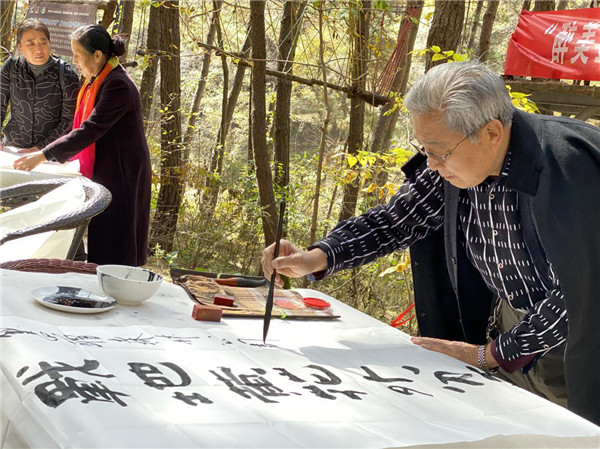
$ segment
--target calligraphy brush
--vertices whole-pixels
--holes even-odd
[[[265,307],[265,313],[263,325],[263,343],[265,343],[269,328],[271,318],[271,314],[273,306],[274,287],[275,285],[276,271],[274,268],[270,281]],[[285,200],[281,200],[278,221],[276,240],[273,256],[273,260],[278,257],[283,224],[283,219],[286,205]]]

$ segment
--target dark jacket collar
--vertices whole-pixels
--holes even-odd
[[[506,181],[507,188],[522,193],[534,196],[538,189],[541,167],[539,159],[541,148],[541,144],[539,137],[541,130],[535,115],[525,112],[515,109],[510,134],[511,162],[510,171]]]

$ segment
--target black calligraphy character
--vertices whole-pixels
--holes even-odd
[[[15,335],[27,334],[32,335],[36,335],[36,333],[32,331],[28,331],[12,328],[0,328],[0,338],[10,338]]]
[[[193,344],[191,340],[197,339],[200,339],[200,337],[196,337],[192,336],[187,337],[171,335],[157,335],[156,338],[164,338],[176,343],[183,343],[189,345]]]
[[[91,372],[99,367],[99,362],[95,360],[84,360],[84,365],[78,367],[57,361],[57,366],[52,366],[47,362],[43,361],[39,363],[41,371],[29,377],[23,381],[23,386],[44,376],[50,377],[51,381],[38,384],[34,388],[34,392],[39,399],[46,405],[53,408],[57,407],[69,399],[80,397],[83,403],[89,403],[90,401],[115,402],[122,406],[128,405],[122,401],[118,396],[129,396],[126,394],[110,390],[99,381],[95,383],[89,383],[68,377],[63,377],[63,372],[73,371],[77,371],[87,375],[106,378],[112,378],[116,376],[109,374],[104,375]],[[26,366],[20,369],[17,374],[18,379],[30,368]]]
[[[425,393],[411,388],[398,385],[391,385],[387,388],[395,392],[405,395],[410,396],[416,393],[427,396],[433,397],[433,395],[431,394]]]
[[[470,380],[474,375],[467,373],[454,373],[442,371],[437,371],[433,373],[438,380],[440,380],[443,384],[447,385],[451,382],[454,382],[474,386],[481,386],[485,384],[471,380]],[[451,386],[446,386],[442,388],[461,393],[465,393],[465,391],[460,388]]]
[[[219,380],[229,387],[230,390],[249,400],[253,396],[265,403],[277,403],[279,402],[268,398],[272,397],[281,397],[290,395],[274,385],[263,376],[267,371],[257,368],[251,369],[258,374],[244,374],[237,376],[232,372],[231,368],[223,367],[218,368],[223,372],[224,376],[212,370],[209,371]]]
[[[98,380],[94,383],[88,383],[67,377],[66,376],[65,383],[67,388],[82,399],[81,403],[88,403],[92,401],[107,402],[115,402],[124,407],[128,405],[120,399],[119,396],[129,396],[127,394],[113,391],[109,389]],[[35,387],[36,394],[39,398],[38,389],[42,394],[46,394],[46,386],[52,383],[48,383],[46,384],[41,384]]]
[[[327,377],[321,376],[317,374],[312,374],[317,380],[316,384],[327,385],[338,385],[341,383],[341,379],[330,371],[318,365],[309,365],[306,367],[315,369],[320,371],[327,375]]]
[[[44,331],[40,332],[40,336],[49,341],[57,341],[60,339],[53,333],[42,332]]]
[[[279,375],[286,377],[291,381],[294,382],[301,383],[306,382],[305,380],[295,375],[284,368],[273,368],[274,371],[279,371]]]
[[[169,387],[176,387],[187,386],[191,384],[191,379],[185,371],[176,364],[168,362],[160,362],[160,364],[174,371],[179,377],[180,384],[176,384],[169,379],[168,377],[164,376],[162,371],[149,363],[143,363],[131,362],[127,364],[130,366],[130,371],[143,380],[145,385],[160,390]]]
[[[102,347],[102,340],[98,337],[93,336],[77,335],[68,335],[64,334],[62,337],[68,342],[76,345],[85,346]]]
[[[368,393],[352,390],[342,390],[330,389],[324,390],[315,385],[311,385],[302,387],[319,397],[325,399],[334,400],[337,398],[334,394],[339,393],[355,400],[363,400],[359,395],[365,395]],[[342,382],[339,377],[327,369],[321,366],[312,364],[305,367],[318,370],[326,375],[326,377],[318,374],[310,374],[317,379],[316,383],[322,385],[340,385]]]
[[[410,371],[417,375],[420,374],[420,369],[415,367],[409,366],[402,366],[402,368]]]
[[[182,401],[189,405],[193,406],[197,406],[195,401],[199,401],[200,403],[207,404],[213,404],[213,401],[197,393],[194,393],[190,395],[186,395],[180,392],[176,392],[173,396],[174,398]]]
[[[371,381],[382,383],[405,382],[415,382],[411,379],[400,377],[394,377],[386,378],[382,377],[369,367],[365,366],[360,366],[368,375],[362,377],[365,379]],[[397,385],[389,385],[388,389],[401,394],[409,396],[415,394],[415,393],[427,396],[433,397],[433,395],[413,389],[408,387]],[[420,371],[416,368],[408,366],[404,366],[402,367],[418,375]]]
[[[145,345],[145,346],[150,345],[156,345],[159,343],[154,336],[144,337],[142,339],[142,333],[136,337],[132,338],[118,337],[110,338],[109,341],[115,341],[121,343],[131,343]]]
[[[338,398],[333,394],[339,393],[344,395],[354,400],[363,400],[359,395],[365,395],[368,393],[352,390],[344,390],[328,389],[325,391],[315,385],[308,386],[304,386],[301,388],[308,390],[315,395],[320,398],[324,399],[333,400]]]
[[[405,378],[400,377],[392,378],[385,378],[378,375],[375,371],[370,368],[366,366],[361,366],[361,370],[362,369],[369,375],[362,377],[367,380],[372,381],[383,383],[400,382],[413,382],[413,380]]]
[[[62,377],[61,372],[76,371],[92,376],[107,378],[116,377],[111,374],[104,375],[90,372],[96,370],[99,366],[99,362],[95,360],[89,360],[85,359],[84,363],[81,367],[77,367],[58,361],[56,366],[52,366],[46,361],[39,362],[40,372],[24,380],[22,385],[25,385],[45,375],[49,376],[52,379],[58,379]],[[27,369],[22,369],[19,372],[21,376]]]

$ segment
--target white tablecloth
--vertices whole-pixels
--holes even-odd
[[[152,447],[319,448],[424,447],[599,447],[600,429],[572,413],[509,384],[487,378],[483,372],[445,356],[412,345],[407,335],[314,290],[300,292],[328,299],[340,320],[330,321],[272,320],[266,346],[262,342],[262,319],[225,318],[219,323],[193,321],[191,314],[193,304],[181,288],[164,282],[156,295],[138,307],[121,307],[96,315],[69,314],[45,308],[32,300],[30,292],[36,287],[63,285],[100,291],[95,276],[75,274],[55,275],[0,270],[2,297],[0,332],[2,379],[2,447],[59,447],[63,448]]]

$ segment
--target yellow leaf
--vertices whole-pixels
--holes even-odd
[[[374,183],[371,183],[368,187],[364,189],[365,194],[366,193],[370,193],[377,189],[378,185]]]
[[[432,57],[432,61],[446,60],[445,59],[447,58],[443,55],[438,53],[434,53]]]
[[[396,266],[396,271],[399,272],[404,272],[407,267],[407,263],[401,263]]]
[[[343,180],[343,181],[344,184],[348,184],[352,182],[357,178],[358,174],[356,171],[350,170],[346,173],[346,174]]]
[[[349,167],[353,167],[358,162],[358,158],[354,156],[350,155],[347,158],[348,163]]]
[[[435,45],[431,47],[431,50],[436,53],[440,53],[441,52],[441,48],[438,46]]]

